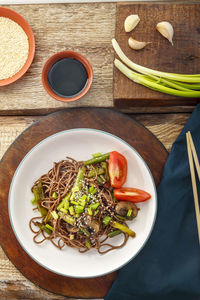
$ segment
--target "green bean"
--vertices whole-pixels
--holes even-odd
[[[132,237],[135,237],[135,232],[134,232],[128,227],[115,221],[111,222],[110,221],[111,226],[120,230]]]
[[[103,175],[99,175],[99,177],[101,180],[104,185],[106,183],[106,179]]]
[[[93,153],[92,156],[94,157],[98,157],[102,155],[100,152],[96,152],[98,153]]]
[[[34,196],[31,200],[31,203],[34,205],[36,205],[36,201]]]
[[[85,245],[89,250],[91,247],[91,243],[89,239],[87,239]]]
[[[122,231],[120,230],[114,230],[110,232],[106,235],[111,238],[122,233]]]
[[[46,216],[47,214],[47,209],[43,207],[42,207],[40,203],[44,200],[44,194],[41,182],[40,182],[33,188],[33,192],[35,200],[36,201],[37,207],[41,214],[41,216]]]
[[[103,168],[96,168],[95,170],[93,169],[88,172],[88,178],[91,178],[96,176],[96,174],[99,175],[105,174],[105,169]],[[96,173],[95,171],[96,169]]]
[[[93,157],[93,158],[86,161],[84,163],[85,166],[88,165],[97,163],[102,162],[109,158],[110,154],[109,153],[105,153],[107,154],[104,154],[100,156],[97,157]]]
[[[56,197],[58,196],[56,192],[53,192],[52,197],[54,199],[58,198]]]
[[[106,181],[109,181],[109,175],[108,168],[108,164],[106,162],[102,162],[101,165],[103,169],[104,167],[105,172],[105,175]]]
[[[88,236],[89,238],[90,234],[85,228],[82,227],[80,228],[83,233],[87,236]]]
[[[86,170],[85,167],[80,168],[78,169],[78,173],[73,187],[72,190],[72,192],[75,192],[80,191],[83,185],[84,175]]]

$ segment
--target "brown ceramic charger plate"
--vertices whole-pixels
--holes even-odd
[[[167,151],[157,138],[144,127],[134,120],[126,115],[107,109],[85,108],[66,109],[49,115],[36,122],[20,135],[9,148],[3,157],[0,163],[0,188],[1,192],[0,207],[0,215],[1,219],[0,226],[0,243],[7,256],[23,275],[40,287],[52,292],[71,297],[94,298],[103,298],[111,286],[118,272],[116,272],[100,277],[84,279],[71,278],[59,275],[46,270],[29,257],[19,244],[11,228],[8,211],[8,196],[10,184],[15,171],[23,158],[34,146],[47,137],[60,131],[75,128],[90,128],[97,129],[109,132],[119,137],[128,143],[143,157],[150,169],[154,178],[156,185],[160,182],[162,171],[168,155]]]

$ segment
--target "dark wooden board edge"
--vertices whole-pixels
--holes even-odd
[[[108,109],[82,108],[78,109],[74,108],[69,108],[49,115],[36,122],[24,131],[13,143],[4,155],[0,163],[0,187],[1,191],[0,202],[0,217],[2,221],[0,224],[0,243],[6,255],[21,273],[36,285],[51,292],[71,297],[94,298],[99,298],[104,297],[116,277],[117,272],[96,278],[80,279],[65,277],[51,272],[42,267],[29,257],[29,256],[22,248],[18,242],[12,230],[10,223],[7,203],[10,184],[15,171],[21,161],[28,151],[46,137],[60,131],[73,128],[93,128],[107,131],[120,137],[125,140],[137,150],[148,164],[157,185],[161,179],[162,170],[168,155],[166,150],[153,134],[137,122],[130,118],[118,112],[112,111]]]

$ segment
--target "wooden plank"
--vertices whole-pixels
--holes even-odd
[[[132,114],[131,117],[134,118],[149,129],[163,144],[169,152],[172,144],[182,129],[185,123],[190,115],[189,113],[185,114],[148,114],[142,115],[144,114],[136,115]],[[4,117],[0,117],[0,160],[3,155],[10,145],[20,133],[27,128],[36,121],[41,118],[37,116],[17,117],[6,116]]]
[[[117,5],[116,31],[115,35],[118,42],[122,49],[128,57],[136,63],[157,70],[168,72],[184,74],[195,74],[199,73],[200,65],[200,50],[199,46],[200,30],[200,3],[190,3],[142,3],[140,2],[126,4],[122,3]],[[200,100],[188,98],[182,98],[163,94],[149,89],[133,82],[124,76],[121,72],[114,68],[114,103],[118,108],[141,107],[163,107],[169,109],[173,106],[181,106],[194,105]],[[173,47],[156,29],[156,24],[162,21],[169,21],[173,26],[174,30]],[[132,32],[126,33],[124,29],[124,21],[129,14],[138,14],[140,18],[140,22]],[[133,37],[137,40],[151,42],[150,44],[140,51],[135,51],[128,46],[128,37]]]
[[[9,110],[11,111],[40,110],[56,109],[56,108],[84,106],[109,107],[113,106],[112,88],[113,70],[113,52],[111,44],[111,40],[114,35],[115,25],[116,3],[86,3],[84,4],[64,4],[26,5],[6,6],[19,13],[26,19],[32,28],[36,41],[36,51],[33,63],[27,73],[18,81],[6,87],[1,87],[0,92],[0,111],[8,114]],[[78,101],[66,104],[55,100],[48,95],[44,89],[41,80],[41,74],[42,68],[46,60],[55,53],[64,50],[71,50],[79,52],[85,56],[90,62],[93,68],[94,74],[94,79],[91,89],[87,95]]]

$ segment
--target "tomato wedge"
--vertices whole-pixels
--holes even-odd
[[[114,189],[114,197],[118,200],[120,200],[129,201],[134,203],[143,202],[150,199],[151,197],[151,195],[145,191],[135,188],[120,188],[118,189]]]
[[[125,183],[127,175],[127,161],[125,157],[123,155],[116,151],[112,151],[111,153],[110,151],[109,161],[109,165],[108,169],[109,171],[110,183],[112,187],[119,188]]]

